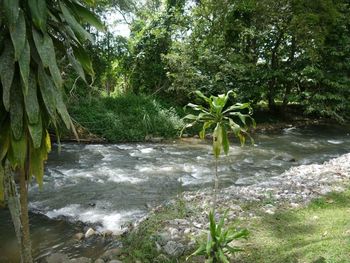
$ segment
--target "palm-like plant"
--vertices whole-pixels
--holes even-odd
[[[0,0],[0,145],[0,202],[5,200],[10,208],[21,250],[21,262],[33,262],[30,243],[27,200],[28,185],[32,177],[35,177],[39,185],[43,184],[44,163],[51,148],[50,137],[48,131],[49,126],[55,128],[57,132],[60,121],[69,129],[75,131],[63,98],[63,88],[64,82],[58,61],[69,63],[76,72],[82,79],[86,80],[85,72],[94,75],[91,62],[84,47],[86,42],[93,40],[92,36],[85,30],[84,25],[90,24],[99,29],[105,28],[100,21],[85,5],[94,1],[64,0]],[[14,180],[13,173],[17,173],[19,177],[19,200]]]
[[[218,169],[218,159],[221,153],[222,149],[227,156],[230,146],[228,134],[232,132],[234,136],[238,138],[241,144],[244,146],[247,136],[253,144],[253,140],[248,133],[248,125],[251,124],[255,127],[255,120],[251,117],[252,109],[249,103],[238,103],[228,106],[227,105],[230,96],[234,92],[231,90],[225,94],[221,94],[217,96],[206,97],[201,91],[195,91],[196,95],[206,103],[206,106],[190,103],[185,106],[191,108],[191,109],[198,114],[189,114],[184,117],[184,120],[190,122],[185,125],[181,133],[182,134],[183,130],[192,126],[198,123],[202,123],[202,128],[199,134],[200,138],[203,140],[208,129],[215,127],[212,133],[213,141],[213,151],[215,159],[215,172],[214,185],[213,208],[213,213],[215,213],[217,194],[219,184]]]

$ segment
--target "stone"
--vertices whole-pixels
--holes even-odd
[[[121,248],[112,248],[114,249],[110,249],[104,252],[104,253],[101,257],[102,259],[106,261],[111,260],[121,255],[122,251]]]
[[[190,228],[187,228],[184,230],[184,234],[188,234],[192,231],[191,230]]]
[[[108,237],[113,236],[114,233],[112,232],[114,231],[108,230],[104,231],[102,233],[103,238],[104,237]]]
[[[65,263],[70,261],[67,255],[62,253],[54,253],[52,254],[46,258],[46,263]]]
[[[114,260],[109,261],[109,263],[122,263],[122,261],[114,259]]]
[[[85,235],[82,233],[77,233],[72,237],[76,240],[81,241],[83,238],[84,240]]]
[[[86,231],[85,236],[85,238],[88,238],[96,234],[97,234],[95,230],[91,228],[90,228]]]
[[[158,234],[157,239],[158,243],[162,246],[166,245],[166,244],[170,239],[171,241],[171,237],[170,233],[166,232],[165,232]]]
[[[100,258],[94,261],[96,262],[93,263],[104,263],[106,262],[102,259]]]
[[[163,248],[165,253],[172,257],[177,257],[181,256],[184,252],[185,248],[183,244],[182,243],[178,243],[174,241],[168,241],[164,248]]]

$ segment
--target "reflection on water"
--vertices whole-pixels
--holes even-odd
[[[210,144],[201,143],[191,143],[187,141],[174,144],[130,144],[96,145],[63,144],[61,152],[53,151],[47,164],[43,190],[39,191],[36,185],[30,187],[30,208],[35,214],[31,215],[32,232],[36,254],[42,256],[51,251],[64,251],[72,256],[79,254],[87,256],[99,252],[104,244],[94,244],[96,249],[84,249],[88,244],[72,245],[71,237],[77,232],[82,231],[82,227],[73,222],[94,223],[99,231],[107,230],[118,231],[126,222],[142,217],[148,210],[150,206],[158,204],[185,190],[192,190],[211,185],[214,162]],[[250,184],[281,173],[292,166],[322,162],[350,151],[350,141],[349,130],[337,127],[314,127],[302,129],[290,128],[274,134],[261,134],[255,136],[255,146],[240,147],[232,146],[229,155],[221,157],[219,163],[219,171],[221,179],[221,186]],[[9,257],[15,245],[13,231],[10,219],[6,212],[0,210],[0,262],[6,262],[4,256]]]

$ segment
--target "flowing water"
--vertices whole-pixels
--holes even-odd
[[[125,223],[138,219],[146,214],[151,207],[171,199],[181,192],[211,186],[214,162],[210,144],[200,143],[194,139],[170,144],[111,144],[97,145],[63,144],[59,153],[57,146],[50,155],[46,168],[46,175],[44,179],[44,188],[40,191],[34,183],[30,188],[31,229],[35,256],[39,259],[55,251],[60,251],[68,254],[72,257],[79,256],[97,257],[108,245],[101,240],[92,242],[73,242],[72,237],[75,233],[83,231],[85,224],[93,224],[98,231],[110,230],[118,233]],[[255,146],[239,147],[231,147],[229,155],[221,157],[219,163],[220,182],[222,187],[233,184],[240,185],[251,184],[279,174],[291,167],[303,164],[320,163],[350,151],[350,128],[318,126],[305,128],[290,128],[271,134],[262,133],[255,135]],[[0,209],[0,262],[16,262],[18,258],[12,225],[8,211]]]

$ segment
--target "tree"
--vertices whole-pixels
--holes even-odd
[[[50,137],[48,131],[49,127],[55,128],[57,137],[61,122],[75,133],[74,127],[66,108],[62,91],[64,83],[58,63],[58,59],[69,62],[82,79],[86,80],[84,71],[92,75],[93,71],[89,58],[84,49],[84,42],[93,40],[91,35],[81,25],[86,23],[94,26],[98,29],[103,29],[102,23],[83,4],[75,0],[32,0],[28,1],[10,0],[0,0],[0,7],[0,93],[1,97],[0,104],[0,201],[6,199],[10,210],[21,250],[21,262],[32,262],[27,201],[28,184],[34,176],[38,184],[42,188],[44,171],[44,163],[51,148]],[[19,200],[17,195],[15,179],[19,179]]]

